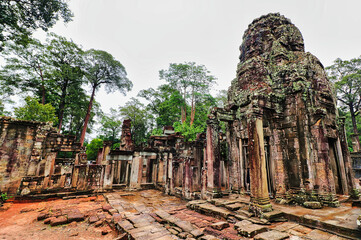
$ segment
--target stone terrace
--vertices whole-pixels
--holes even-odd
[[[353,221],[353,217],[360,214],[360,209],[350,207],[344,204],[339,208],[328,208],[321,210],[315,210],[289,206],[284,210],[282,205],[275,205],[273,212],[264,216],[268,219],[260,219],[255,217],[247,211],[248,198],[239,198],[236,194],[225,198],[210,201],[200,200],[186,202],[175,197],[166,195],[156,190],[146,190],[137,192],[129,192],[121,191],[104,194],[110,205],[109,212],[115,214],[119,211],[123,217],[115,225],[122,234],[119,239],[127,239],[127,237],[134,239],[245,239],[313,239],[317,240],[326,239],[332,240],[339,239],[359,239],[358,235],[352,235],[356,232],[349,227],[350,234],[342,237],[343,231],[338,232],[338,236],[321,230],[327,224],[336,224],[337,220],[340,225],[344,221]],[[288,218],[300,221],[303,225],[288,221],[284,218]],[[322,220],[315,218],[313,214],[323,216]],[[303,222],[299,219],[314,219]],[[323,215],[318,212],[323,211]],[[347,226],[343,225],[337,228]]]

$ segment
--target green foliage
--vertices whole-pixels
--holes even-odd
[[[31,32],[39,28],[40,28],[46,31],[51,27],[61,18],[66,22],[70,22],[73,15],[69,9],[66,0],[3,0],[0,3],[0,43],[3,43],[12,39],[18,46],[19,44],[26,45],[29,41],[29,36]],[[0,44],[0,51],[2,51],[2,44]]]
[[[99,149],[103,147],[103,140],[98,138],[94,138],[86,147],[86,152],[88,161],[89,160],[96,160]]]
[[[180,132],[184,137],[185,141],[194,141],[199,133],[201,133],[204,131],[204,127],[202,126],[196,126],[196,124],[190,125],[189,123],[185,122],[186,123],[175,122],[173,126],[176,132]]]
[[[346,126],[347,131],[353,130],[351,131],[356,134],[359,132],[358,127],[360,123],[358,116],[359,116],[361,107],[361,57],[348,60],[342,60],[338,58],[334,62],[334,64],[326,68],[328,75],[329,79],[335,84],[335,87],[337,98],[340,103],[340,109],[345,113],[346,119],[348,116],[351,118],[352,128],[349,128]],[[346,113],[349,112],[349,114]]]
[[[85,75],[92,88],[97,90],[100,85],[104,85],[107,92],[119,91],[124,94],[132,89],[132,82],[128,80],[126,71],[123,65],[118,61],[110,54],[104,51],[91,49],[85,52],[85,68],[84,66]]]
[[[163,130],[159,128],[154,128],[151,133],[151,136],[161,136],[163,134]]]
[[[110,140],[114,142],[118,137],[121,131],[122,127],[122,122],[116,109],[111,108],[110,110],[110,114],[109,115],[103,114],[101,118],[100,125],[101,123],[100,132],[104,137],[105,139]]]
[[[25,98],[25,105],[21,107],[15,108],[15,111],[14,111],[16,118],[23,120],[39,121],[44,122],[51,122],[56,123],[57,119],[55,115],[55,111],[54,107],[50,104],[47,104],[43,105],[39,103],[37,98],[29,97],[29,96]]]
[[[131,100],[127,102],[124,106],[120,106],[119,109],[120,116],[121,116],[125,119],[130,119],[131,121],[131,132],[133,141],[135,145],[139,145],[147,141],[147,136],[149,136],[148,130],[151,129],[151,119],[149,118],[149,114],[145,108],[144,104],[142,104],[139,100],[135,98],[131,98]]]

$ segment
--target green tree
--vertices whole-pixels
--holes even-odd
[[[112,140],[113,144],[118,137],[121,132],[122,126],[122,122],[119,118],[119,115],[116,109],[111,108],[110,110],[110,114],[103,114],[103,115],[100,122],[101,126],[100,131],[104,137],[106,139]]]
[[[67,100],[70,96],[70,93],[74,93],[75,98],[79,93],[83,91],[82,84],[84,84],[82,67],[84,66],[83,50],[79,46],[72,41],[68,40],[64,37],[51,33],[47,40],[48,62],[52,67],[50,74],[54,82],[52,90],[55,98],[53,101],[57,103],[58,125],[58,130],[62,129],[64,115],[67,105]],[[73,91],[70,91],[71,87]]]
[[[131,98],[131,100],[127,102],[126,102],[124,106],[120,106],[119,109],[120,116],[121,116],[125,119],[130,119],[131,121],[131,131],[133,142],[137,145],[141,144],[147,140],[148,132],[149,134],[148,129],[152,129],[149,127],[150,123],[149,119],[149,115],[144,105],[139,100],[135,98]]]
[[[51,84],[52,80],[48,73],[50,66],[47,60],[46,46],[36,39],[31,39],[27,46],[11,43],[7,44],[4,53],[6,64],[0,72],[3,78],[3,81],[1,85],[5,85],[12,86],[18,89],[22,92],[35,92],[42,100],[42,104],[45,104],[46,93],[46,89],[50,89],[55,86]]]
[[[151,88],[145,90],[141,90],[138,94],[138,96],[148,100],[149,104],[147,106],[147,110],[151,112],[155,116],[156,126],[159,130],[160,129],[165,126],[171,126],[175,122],[181,120],[181,107],[185,105],[182,97],[178,90],[171,87],[167,84],[159,86],[156,90]]]
[[[87,113],[85,117],[84,124],[80,139],[80,143],[83,145],[84,141],[91,110],[96,90],[98,90],[100,86],[105,85],[106,92],[112,92],[117,90],[124,94],[132,89],[132,82],[128,80],[126,76],[127,74],[123,65],[118,61],[114,59],[112,55],[104,51],[92,49],[88,51],[87,50],[86,55],[85,74],[86,78],[91,86],[92,91],[91,96],[89,102]]]
[[[99,149],[103,147],[103,140],[99,138],[94,138],[86,147],[86,152],[88,161],[89,160],[96,160],[97,158],[98,153]]]
[[[196,110],[196,93],[208,93],[213,83],[215,82],[216,78],[210,74],[210,73],[204,65],[197,65],[193,62],[189,62],[187,63],[182,63],[178,64],[172,63],[167,70],[160,70],[159,75],[160,79],[164,80],[173,88],[178,90],[181,94],[183,96],[184,104],[181,108],[181,115],[182,123],[186,122],[187,114],[186,106],[188,102],[191,107],[190,125],[194,125],[193,124],[195,118]]]
[[[349,111],[352,123],[352,127],[354,135],[358,135],[357,123],[356,118],[359,115],[361,106],[361,57],[349,60],[342,60],[338,58],[334,62],[334,64],[326,68],[329,78],[335,85],[336,92],[337,98],[340,103],[340,106],[343,111]],[[361,148],[359,138],[356,144],[359,151]]]
[[[39,103],[37,98],[30,97],[26,97],[25,100],[25,105],[21,107],[15,108],[14,112],[16,117],[17,118],[23,120],[39,121],[44,122],[51,122],[56,123],[57,119],[55,115],[55,111],[54,107],[50,104],[46,104],[44,105]]]
[[[71,21],[73,15],[69,9],[67,1],[63,0],[2,0],[0,3],[0,52],[2,51],[4,42],[11,40],[18,44],[26,45],[29,41],[29,37],[32,32],[37,29],[40,28],[46,31],[51,27],[61,18],[66,22]]]

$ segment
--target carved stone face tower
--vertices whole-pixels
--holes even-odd
[[[228,91],[228,106],[224,109],[219,109],[217,113],[217,119],[228,122],[227,138],[230,149],[230,157],[232,162],[231,173],[232,177],[231,182],[232,188],[251,193],[251,207],[257,212],[268,211],[270,207],[269,196],[275,196],[279,199],[300,194],[315,197],[311,199],[304,197],[305,201],[317,200],[323,204],[334,205],[338,203],[334,197],[336,193],[347,194],[349,190],[354,188],[350,167],[349,155],[340,135],[344,135],[344,131],[338,131],[336,104],[331,87],[321,63],[314,55],[305,52],[303,38],[299,30],[290,20],[279,14],[268,14],[253,21],[245,32],[240,50],[240,62],[237,68],[237,75]]]

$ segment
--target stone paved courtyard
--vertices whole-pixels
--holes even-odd
[[[241,199],[230,196],[233,200],[228,200],[234,211],[228,209],[223,207],[217,207],[224,199],[216,200],[210,203],[206,203],[202,200],[189,202],[184,201],[172,196],[168,196],[157,190],[143,190],[145,191],[131,192],[119,191],[105,194],[105,196],[111,206],[120,212],[124,214],[124,219],[118,222],[117,226],[120,231],[127,233],[134,239],[253,239],[313,239],[317,240],[326,239],[332,240],[345,238],[316,229],[303,226],[293,222],[280,222],[270,224],[259,220],[258,218],[241,216],[242,209],[236,207],[237,203],[241,207],[245,207]],[[189,209],[192,204],[199,204],[203,207],[207,207],[208,210],[197,209],[205,214]],[[238,215],[233,216],[236,208]]]
[[[349,227],[347,231],[355,231],[353,219],[360,212],[360,208],[352,207],[348,204],[344,204],[339,208],[328,208],[320,210],[305,209],[301,207],[274,205],[275,211],[268,216],[280,221],[271,223],[264,219],[262,220],[253,216],[248,211],[247,198],[231,195],[221,199],[215,199],[210,201],[198,200],[188,202],[174,196],[169,196],[157,190],[129,191],[117,191],[95,196],[75,196],[59,199],[27,203],[16,203],[8,202],[0,210],[0,239],[105,239],[115,239],[119,240],[132,239],[146,240],[157,239],[251,239],[263,239],[267,240],[284,239],[305,239],[324,240],[348,239],[328,232],[320,230],[328,224],[338,224],[334,228],[342,229]],[[283,212],[300,217],[292,221],[287,221],[279,214]],[[312,219],[319,222],[313,225],[309,223]],[[358,239],[359,237],[353,237],[349,233],[349,239]],[[296,223],[302,221],[303,225]],[[301,220],[306,218],[308,222]]]

